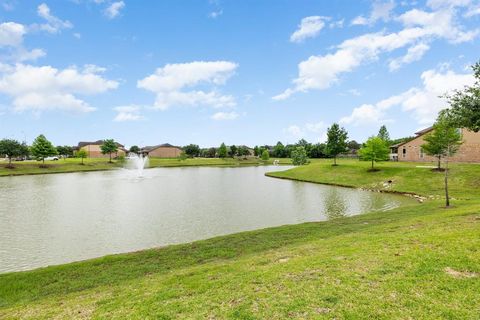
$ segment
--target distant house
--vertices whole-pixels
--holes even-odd
[[[174,158],[179,157],[183,150],[179,147],[171,145],[172,144],[164,143],[166,144],[162,144],[154,146],[148,146],[141,149],[141,153],[142,153],[151,157],[168,158]]]
[[[415,133],[416,137],[412,140],[394,145],[390,147],[391,151],[390,155],[390,159],[394,161],[405,161],[428,162],[436,161],[435,157],[426,155],[420,147],[425,143],[424,138],[426,134],[433,130],[433,126]],[[475,133],[475,132],[465,129],[459,129],[462,136],[463,143],[456,154],[450,158],[451,161],[460,162],[480,162],[480,132]]]
[[[101,151],[101,145],[105,142],[102,140],[97,140],[99,141],[91,142],[79,142],[76,151],[83,150],[85,150],[90,158],[108,158],[109,156],[108,154],[104,155]],[[115,157],[120,156],[124,156],[127,154],[127,150],[125,148],[122,144],[116,143],[118,148],[117,152],[112,155]]]

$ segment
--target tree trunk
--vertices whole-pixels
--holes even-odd
[[[336,160],[336,156],[334,156],[334,165],[336,166],[337,165]]]
[[[371,164],[371,168],[374,169],[374,160],[372,157]]]
[[[440,155],[438,156],[437,169],[440,170],[441,168],[441,156]]]
[[[12,159],[11,155],[9,158],[9,167],[11,167]]]
[[[449,207],[450,205],[448,189],[448,155],[446,158],[445,179],[444,178],[445,189],[445,193],[446,203],[446,207]]]
[[[110,157],[109,161],[111,164],[112,160],[112,155],[110,152],[109,157]]]

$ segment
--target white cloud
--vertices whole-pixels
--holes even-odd
[[[136,105],[129,105],[127,106],[118,106],[113,108],[117,113],[117,114],[113,121],[117,122],[136,121],[143,120],[146,118],[140,114],[141,107]]]
[[[307,92],[311,90],[323,90],[328,88],[339,81],[342,74],[351,72],[363,64],[378,60],[381,54],[389,53],[398,49],[408,46],[412,47],[406,58],[402,61],[397,61],[392,64],[394,68],[402,64],[410,62],[420,58],[426,50],[426,43],[438,39],[445,39],[453,44],[472,40],[480,33],[478,29],[466,30],[457,22],[455,10],[451,9],[433,12],[429,12],[413,9],[400,16],[396,19],[404,24],[404,28],[398,32],[388,33],[384,31],[375,33],[369,33],[346,40],[336,47],[336,51],[325,55],[311,56],[306,60],[299,63],[298,68],[298,76],[292,81],[293,85],[282,93],[273,97],[274,100],[283,100],[298,92]]]
[[[237,118],[238,118],[239,114],[235,112],[231,111],[233,112],[218,112],[212,115],[211,118],[214,120],[220,121],[225,120],[233,120]]]
[[[395,2],[391,0],[386,2],[376,1],[372,4],[372,10],[368,19],[362,16],[358,16],[352,20],[351,25],[371,25],[380,20],[386,21],[390,21],[392,11],[395,7]]]
[[[302,19],[299,25],[297,30],[291,35],[290,40],[292,42],[298,42],[296,43],[302,42],[306,39],[316,37],[325,25],[325,21],[329,18],[318,16],[310,16]]]
[[[424,43],[420,43],[418,44],[413,46],[408,49],[407,53],[403,57],[397,58],[392,60],[389,64],[390,71],[393,71],[398,69],[402,66],[406,64],[412,63],[412,62],[420,60],[426,52],[430,49],[429,45],[428,45]]]
[[[27,33],[26,27],[20,24],[13,22],[5,22],[0,24],[0,46],[6,46],[15,47],[20,46],[23,42],[23,36]]]
[[[343,28],[345,20],[346,19],[342,19],[340,20],[334,21],[329,24],[329,27],[332,28]]]
[[[320,121],[316,123],[307,123],[300,126],[295,124],[288,127],[283,131],[288,134],[288,135],[296,139],[305,138],[312,138],[320,142],[325,137],[326,133],[326,126],[324,122]]]
[[[47,4],[43,3],[37,7],[37,14],[41,17],[47,21],[47,23],[38,25],[34,25],[34,28],[38,28],[41,30],[51,33],[57,33],[64,29],[68,29],[73,27],[72,23],[67,20],[64,21],[55,16],[51,14],[50,9]]]
[[[214,89],[210,91],[197,90],[185,91],[185,89],[201,85],[212,85],[216,86],[223,85],[234,73],[238,65],[234,63],[226,61],[214,61],[210,62],[200,61],[176,64],[168,64],[162,68],[158,68],[155,73],[137,82],[137,87],[142,88],[155,93],[156,97],[154,107],[161,110],[165,110],[172,106],[187,106],[204,105],[216,107],[231,107],[235,106],[235,99],[229,95],[223,95],[219,93]]]
[[[89,112],[95,110],[89,104],[77,97],[77,95],[91,95],[101,93],[111,89],[116,89],[119,83],[104,78],[95,73],[84,70],[80,73],[76,68],[72,67],[61,70],[48,66],[43,66],[39,67],[30,65],[18,64],[5,71],[0,80],[0,92],[12,98],[12,103],[15,111],[19,112],[24,111],[29,111],[40,112],[46,110],[63,110],[77,112]]]
[[[125,5],[124,1],[116,1],[118,2],[114,2],[107,7],[104,12],[105,16],[110,19],[113,19],[120,15],[120,11],[125,7]]]
[[[208,16],[211,18],[215,19],[216,18],[222,15],[223,14],[223,10],[217,10],[219,11],[214,11],[210,12]]]
[[[361,105],[353,110],[350,116],[341,118],[340,122],[345,124],[362,125],[375,124],[384,123],[390,121],[386,116],[387,111],[394,106],[399,106],[405,112],[409,112],[419,125],[431,125],[435,120],[439,111],[447,107],[446,101],[439,97],[446,93],[456,89],[460,89],[467,85],[472,85],[474,81],[472,74],[462,74],[456,73],[450,70],[443,71],[433,70],[429,70],[422,73],[421,78],[423,87],[413,87],[402,93],[380,101],[374,105],[368,104]]]
[[[81,39],[81,34],[79,33],[73,33],[73,36],[78,39]]]

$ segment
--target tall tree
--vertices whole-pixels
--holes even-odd
[[[385,125],[382,125],[379,130],[377,137],[381,139],[387,143],[387,146],[390,142],[390,138],[389,133]]]
[[[102,154],[109,154],[109,162],[112,163],[112,154],[118,151],[118,147],[116,143],[113,139],[105,139],[100,147]]]
[[[374,163],[380,161],[385,161],[389,159],[389,149],[387,144],[385,140],[379,137],[370,137],[365,144],[359,151],[361,161],[362,160],[371,161],[371,170],[375,170],[374,167]]]
[[[236,156],[237,154],[238,149],[237,146],[233,145],[231,146],[230,147],[229,154],[232,158]]]
[[[445,119],[451,123],[451,126],[458,128],[466,128],[475,132],[480,132],[480,61],[475,64],[472,67],[476,81],[473,86],[467,86],[462,90],[456,90],[452,95],[446,95],[451,108],[442,111],[441,114]]]
[[[327,131],[327,141],[325,150],[327,154],[333,157],[335,167],[337,164],[336,159],[339,154],[347,152],[347,142],[348,134],[344,128],[340,128],[338,124],[334,123]]]
[[[274,145],[273,152],[273,156],[278,158],[282,158],[286,157],[286,152],[285,147],[279,140],[275,146]]]
[[[448,158],[456,153],[462,143],[460,131],[453,127],[452,124],[448,119],[441,115],[435,124],[434,124],[432,132],[426,135],[425,139],[426,143],[422,147],[426,153],[431,152],[439,158],[443,157],[445,160],[445,171],[444,184],[446,203],[446,207],[450,206],[448,187]]]
[[[50,141],[46,139],[46,137],[42,134],[41,134],[34,140],[31,147],[31,151],[32,155],[38,159],[41,159],[44,165],[45,158],[51,156],[58,154],[56,149]]]
[[[227,148],[225,144],[226,143],[222,143],[218,150],[218,154],[219,158],[226,158],[227,156]]]
[[[13,157],[17,157],[23,155],[23,148],[21,143],[16,140],[10,139],[3,139],[1,140],[0,141],[0,156],[7,156],[9,163],[7,167],[9,168],[13,168],[12,163],[12,159]]]
[[[186,146],[183,149],[187,156],[191,158],[196,157],[200,155],[200,148],[198,145],[194,144],[190,144]]]

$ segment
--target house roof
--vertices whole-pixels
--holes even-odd
[[[417,132],[414,133],[418,136],[419,136],[424,134],[432,130],[433,130],[433,126],[430,126],[430,127],[423,129]]]
[[[102,145],[104,142],[104,140],[98,140],[94,142],[79,142],[77,147],[80,148],[81,148],[88,145]],[[124,148],[124,145],[121,144],[117,142],[115,142],[117,146],[117,147]]]
[[[161,144],[153,146],[146,146],[142,148],[141,147],[141,151],[145,152],[149,152],[156,149],[161,148],[166,148],[166,147],[182,149],[180,147],[172,145],[168,143],[163,143],[165,144]]]

